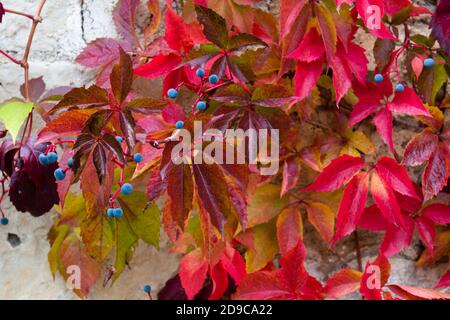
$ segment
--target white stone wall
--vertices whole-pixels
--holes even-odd
[[[114,37],[116,33],[112,24],[111,15],[115,0],[48,0],[42,13],[44,21],[38,28],[30,56],[31,77],[43,76],[48,88],[64,85],[78,86],[92,82],[95,76],[94,72],[87,70],[73,62],[75,58],[88,42],[98,37]],[[0,227],[0,299],[74,299],[78,298],[66,287],[61,277],[52,280],[47,261],[48,243],[45,237],[52,223],[52,213],[37,219],[23,213],[16,213],[6,201],[1,205],[11,220],[9,227]],[[102,288],[101,280],[93,290],[90,299],[146,299],[141,289],[144,284],[149,283],[157,290],[176,272],[178,265],[178,257],[169,252],[168,245],[165,241],[160,251],[141,243],[131,264],[132,270],[126,270],[113,287]],[[348,264],[356,268],[355,256],[352,239],[347,240],[336,249],[340,256],[331,254],[315,232],[307,228],[306,242],[309,249],[307,268],[322,281],[327,280],[325,276]],[[416,240],[413,246],[392,260],[393,266],[392,282],[429,287],[434,286],[441,275],[445,272],[446,264],[442,263],[432,268],[419,268],[414,265],[421,247]],[[7,14],[0,26],[0,48],[19,58],[24,49],[31,22],[25,18]],[[0,55],[0,101],[19,94],[19,87],[23,80],[22,70]],[[379,235],[361,234],[361,244],[364,261],[375,258],[380,239]],[[28,12],[34,12],[39,0],[1,0],[4,6]],[[276,1],[266,1],[262,7],[276,10]],[[15,235],[20,239],[20,243],[13,241]]]

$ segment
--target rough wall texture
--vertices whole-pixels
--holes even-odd
[[[98,37],[112,37],[116,35],[111,19],[111,12],[116,0],[55,0],[48,1],[43,11],[44,23],[40,25],[33,44],[30,61],[32,77],[43,75],[48,88],[63,85],[77,86],[92,82],[95,76],[93,72],[86,70],[72,61],[87,43]],[[0,299],[74,299],[78,298],[66,287],[62,278],[52,279],[47,262],[48,243],[45,237],[52,223],[52,214],[36,219],[22,213],[15,213],[10,204],[4,202],[1,206],[11,220],[10,226],[0,228]],[[93,289],[90,299],[145,299],[142,289],[143,283],[150,283],[155,289],[159,289],[169,277],[176,273],[178,257],[168,252],[168,242],[164,241],[159,252],[141,242],[130,269],[126,271],[113,287],[103,288],[101,282]],[[309,250],[307,268],[321,280],[325,280],[327,275],[346,265],[356,267],[356,261],[353,241],[347,240],[336,248],[338,255],[330,253],[314,231],[308,226],[306,240]],[[446,268],[446,264],[442,263],[432,268],[419,268],[414,265],[421,248],[417,239],[412,246],[403,253],[392,259],[393,269],[392,282],[404,283],[426,287],[433,287]],[[10,15],[5,18],[5,23],[0,25],[0,49],[6,50],[14,56],[18,56],[23,52],[30,24],[27,19]],[[0,101],[13,96],[18,96],[18,89],[23,80],[21,69],[0,56]],[[361,234],[361,248],[364,262],[375,257],[381,235]],[[37,0],[1,0],[5,6],[33,13],[38,2]],[[278,9],[277,1],[264,1],[260,6],[275,13]],[[426,24],[418,22],[416,31],[427,33]],[[371,49],[372,43],[365,36],[359,40]]]

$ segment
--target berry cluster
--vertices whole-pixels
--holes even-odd
[[[199,92],[199,99],[195,102],[195,106],[198,111],[204,111],[207,109],[207,105],[206,101],[200,100],[203,95],[202,91],[200,89]],[[176,88],[170,88],[167,92],[167,97],[171,99],[177,99],[178,95],[179,95],[178,91],[179,87],[183,84],[181,84]],[[206,72],[203,68],[198,68],[196,71],[196,75],[202,79],[202,87],[205,80],[205,76]],[[207,81],[211,84],[216,84],[219,82],[219,78],[216,74],[212,74],[208,77]],[[178,130],[184,127],[184,122],[180,120],[176,122],[175,126]]]
[[[425,68],[429,68],[433,67],[435,63],[434,59],[430,58],[428,58],[424,60],[423,64]],[[376,75],[375,73],[374,79],[375,83],[380,83],[384,81],[384,77],[383,74],[377,73]],[[403,92],[405,88],[403,84],[402,83],[398,83],[395,88],[395,91],[399,93]]]

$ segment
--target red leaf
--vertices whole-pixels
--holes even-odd
[[[173,54],[161,55],[157,55],[149,62],[134,69],[134,73],[142,77],[147,78],[153,79],[162,76],[166,74],[175,68],[181,63],[182,59],[179,55],[171,53]]]
[[[332,276],[332,277],[328,279],[325,285],[325,290],[326,294],[332,298],[337,299],[359,290],[362,274],[361,272],[356,270],[350,269],[343,269]]]
[[[84,66],[93,68],[103,66],[117,60],[119,56],[119,48],[122,47],[126,51],[130,51],[131,49],[130,45],[123,41],[118,41],[113,39],[105,38],[99,38],[94,41],[90,42],[77,57],[76,61]]]
[[[422,216],[424,216],[428,218],[437,224],[442,225],[450,224],[450,206],[448,205],[443,204],[439,203],[435,203],[430,205],[423,209]]]
[[[387,220],[391,223],[404,230],[406,229],[404,220],[394,193],[392,189],[384,182],[376,172],[373,172],[371,180],[371,186],[370,186],[373,199],[374,199],[375,203],[382,213]]]
[[[412,138],[409,142],[406,147],[403,155],[403,159],[402,164],[409,166],[415,166],[420,165],[429,159],[433,153],[437,146],[439,140],[437,135],[428,130],[423,131]]]
[[[323,57],[325,52],[325,48],[323,44],[322,40],[316,28],[311,28],[309,32],[305,36],[296,49],[287,56],[289,58],[294,58],[304,62],[310,62],[324,58]]]
[[[388,280],[390,273],[390,264],[387,258],[383,255],[379,255],[375,261],[367,263],[361,280],[361,284],[360,291],[363,296],[366,300],[382,300],[382,289],[385,285]]]
[[[368,194],[369,174],[364,172],[355,176],[348,184],[345,188],[338,212],[336,226],[336,232],[332,243],[333,245],[342,238],[354,231],[363,213]]]
[[[185,290],[188,299],[193,299],[203,286],[206,276],[208,269],[208,264],[204,257],[202,252],[199,248],[187,254],[182,258],[180,262],[179,273],[182,285]]]
[[[421,56],[417,56],[413,58],[411,62],[411,66],[413,71],[416,76],[417,79],[419,79],[424,67],[424,58]]]
[[[450,287],[450,270],[448,270],[440,280],[438,284],[437,284],[435,288],[439,288]]]
[[[209,300],[217,300],[221,298],[226,290],[228,286],[228,275],[221,263],[217,263],[210,271],[210,275],[212,282],[213,286],[212,291],[208,299]]]
[[[165,122],[166,122],[173,125],[178,121],[185,121],[186,117],[183,108],[179,105],[175,103],[171,103],[162,109],[161,115]]]
[[[448,293],[437,291],[435,290],[419,288],[410,286],[400,285],[388,285],[387,287],[395,294],[402,298],[406,300],[450,300],[450,294]]]
[[[390,149],[392,153],[395,153],[393,142],[392,133],[393,132],[392,125],[392,113],[386,108],[384,108],[378,112],[374,117],[372,121],[375,124],[377,131],[381,137],[383,141],[387,144]]]
[[[290,190],[296,186],[298,181],[300,177],[300,167],[296,160],[295,159],[286,160],[283,166],[283,179],[281,189],[281,193],[280,197],[282,197]]]
[[[396,39],[383,23],[382,19],[384,15],[384,6],[382,0],[357,0],[356,3],[356,7],[360,16],[364,22],[370,33],[377,37],[382,38],[394,40]],[[372,9],[377,8],[377,11]]]
[[[424,106],[422,102],[413,89],[405,86],[404,91],[402,92],[396,92],[395,96],[392,102],[387,105],[389,110],[392,112],[398,112],[407,114],[413,116],[424,116],[431,117],[430,113],[427,110]]]
[[[372,231],[382,231],[387,230],[387,229],[389,225],[388,221],[384,218],[381,212],[376,205],[371,205],[371,206],[365,209],[362,215],[359,223],[358,226],[365,229]]]
[[[253,273],[244,278],[240,285],[238,286],[236,294],[234,295],[234,299],[239,300],[256,300],[275,299],[283,296],[289,294],[285,290],[280,287],[274,274],[270,272],[266,271],[262,271]]]
[[[280,7],[280,20],[281,36],[284,37],[291,31],[294,24],[301,11],[305,4],[306,0],[282,0]]]
[[[166,28],[165,34],[164,38],[171,49],[181,52],[183,49],[185,53],[189,52],[192,47],[194,43],[190,38],[188,33],[187,26],[182,17],[178,16],[173,10],[171,5],[168,5],[164,21]]]
[[[113,14],[113,19],[117,30],[120,35],[130,43],[137,45],[138,41],[135,29],[136,27],[136,12],[138,7],[140,3],[140,0],[121,0],[115,8]]]
[[[232,247],[228,246],[225,249],[221,258],[221,263],[223,267],[233,279],[238,286],[241,281],[246,275],[246,269],[245,262],[240,253]]]
[[[278,270],[276,274],[279,282],[283,287],[287,288],[287,291],[294,293],[300,292],[302,288],[305,284],[307,280],[308,275],[304,266],[304,260],[306,256],[306,250],[304,246],[302,241],[298,241],[296,246],[289,251],[281,257],[280,262],[282,268]]]
[[[358,157],[353,157],[348,155],[344,155],[340,157],[335,159],[325,168],[311,185],[304,190],[309,191],[317,191],[328,192],[337,190],[341,185],[346,183],[349,180],[363,167],[364,163],[362,159]]]
[[[447,182],[449,174],[450,160],[444,146],[441,143],[435,150],[431,156],[425,169],[423,173],[422,180],[422,187],[425,201],[431,198],[436,195],[443,189]]]
[[[406,170],[393,159],[387,157],[383,157],[379,159],[376,165],[376,170],[379,176],[382,178],[386,185],[389,185],[392,189],[401,194],[404,195],[419,199],[414,187]]]
[[[405,216],[406,229],[404,230],[391,225],[387,229],[382,243],[380,248],[380,252],[386,257],[390,257],[397,254],[405,248],[411,244],[414,228],[414,221],[409,217]]]
[[[416,224],[419,235],[421,239],[429,251],[432,256],[433,256],[434,248],[434,240],[436,236],[436,233],[435,226],[432,220],[428,219],[427,217],[422,215],[416,219]]]
[[[352,126],[360,122],[369,116],[381,105],[379,100],[383,97],[372,90],[372,88],[367,88],[363,86],[356,83],[353,88],[358,98],[358,102],[353,107],[353,109],[349,119],[349,125]]]
[[[344,49],[340,50],[334,55],[329,59],[329,64],[333,71],[333,86],[335,90],[336,94],[336,103],[338,104],[342,98],[347,92],[351,86],[352,80],[352,74],[347,63],[349,57],[345,55],[343,50]],[[342,47],[340,44],[340,49]]]
[[[323,58],[309,63],[298,61],[294,78],[295,86],[295,94],[299,100],[303,99],[308,96],[312,89],[316,84],[318,79],[322,72],[323,62]]]
[[[189,215],[193,207],[193,187],[192,174],[189,165],[182,164],[178,165],[172,165],[172,166],[167,176],[167,184],[168,186],[167,191],[168,195],[171,200],[170,205],[170,211],[173,219],[183,231],[184,230],[185,222]]]

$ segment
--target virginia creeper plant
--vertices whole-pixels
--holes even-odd
[[[424,249],[416,263],[422,267],[450,257],[450,215],[448,179],[450,172],[450,134],[448,82],[450,71],[450,1],[440,0],[434,13],[407,0],[280,0],[278,17],[257,7],[259,0],[167,0],[164,10],[158,0],[145,0],[149,12],[145,28],[137,28],[137,13],[141,0],[119,0],[112,15],[119,39],[100,38],[88,44],[75,60],[83,66],[97,70],[96,82],[79,88],[62,87],[46,90],[43,78],[29,79],[29,53],[45,1],[39,2],[33,15],[0,5],[0,23],[8,25],[9,15],[19,15],[31,21],[31,32],[22,58],[13,57],[6,48],[0,48],[0,54],[24,70],[23,97],[2,102],[0,116],[5,129],[0,136],[1,201],[8,196],[17,210],[39,218],[54,208],[59,213],[47,236],[51,246],[48,259],[51,272],[69,278],[68,267],[77,266],[81,272],[81,285],[74,292],[85,298],[95,282],[114,283],[125,269],[133,265],[133,255],[140,240],[159,249],[161,231],[171,240],[173,251],[182,254],[178,272],[157,295],[162,299],[337,299],[358,291],[364,299],[450,299],[450,295],[441,290],[450,286],[450,268],[434,288],[419,288],[390,282],[390,258],[410,245],[416,230]],[[258,152],[255,163],[246,157],[244,163],[195,162],[193,153],[183,164],[172,161],[181,129],[193,134],[196,122],[209,129],[278,130],[280,142],[277,174],[261,175],[259,170],[268,160]],[[358,267],[347,266],[319,282],[304,266],[309,251],[303,240],[303,224],[309,224],[332,253],[346,237],[354,240]],[[375,259],[362,262],[358,233],[362,229],[385,234]],[[202,134],[187,142],[204,150],[219,142],[219,150],[226,147],[224,142]],[[409,26],[416,17],[431,19],[429,34],[415,34]],[[33,129],[33,114],[39,114],[47,124],[36,135]],[[357,39],[374,39],[373,49],[362,48]],[[1,224],[7,229],[9,212],[1,211]],[[144,293],[152,299],[151,286],[143,284]],[[399,138],[399,130],[408,130],[407,140]]]

